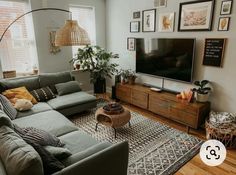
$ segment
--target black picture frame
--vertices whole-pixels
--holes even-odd
[[[137,12],[133,12],[133,19],[139,19],[141,16],[141,12],[139,11],[135,11]]]
[[[227,39],[228,38],[206,38],[205,41],[204,52],[203,56],[203,60],[202,64],[206,66],[221,67],[223,66],[223,61],[224,55]]]
[[[130,33],[139,33],[140,31],[140,21],[131,21],[130,24]],[[132,28],[132,24],[136,24],[138,26],[137,29],[137,30]]]
[[[156,9],[149,9],[147,10],[143,10],[142,13],[142,32],[155,32],[156,30]],[[148,24],[153,26],[147,26],[147,16],[145,16],[149,14],[149,12],[152,16],[151,21],[149,21],[150,23]]]
[[[135,51],[136,47],[136,38],[132,37],[128,37],[127,40],[127,50],[131,51]],[[129,44],[132,42],[133,42],[133,46]]]
[[[215,6],[215,0],[202,0],[200,1],[196,1],[186,2],[180,3],[179,9],[179,13],[178,30],[179,32],[190,31],[211,31],[212,29],[213,18],[214,14]],[[207,23],[206,26],[207,27],[194,28],[190,26],[189,28],[188,24],[186,28],[181,27],[184,26],[181,24],[185,21],[182,18],[182,14],[183,8],[187,6],[192,5],[194,6],[195,4],[204,3],[209,3],[207,2],[211,2],[211,10],[208,15],[209,21],[208,25]],[[207,16],[205,17],[207,18]],[[207,19],[205,20],[207,21]]]
[[[232,13],[233,1],[234,0],[224,0],[223,2],[222,0],[221,7],[220,15],[230,15]],[[230,8],[228,13],[222,13],[223,11],[223,4],[227,2],[230,2]]]
[[[229,17],[220,17],[218,23],[218,29],[216,30],[221,31],[229,31],[230,22],[231,18]],[[221,25],[220,27],[221,23],[222,18],[223,19],[228,19],[227,23],[226,24],[225,23],[226,27],[225,29],[220,29]]]

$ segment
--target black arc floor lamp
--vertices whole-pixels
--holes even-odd
[[[84,29],[79,26],[76,20],[72,20],[72,13],[69,11],[64,9],[54,8],[42,8],[38,9],[35,9],[25,13],[18,17],[8,25],[1,36],[0,41],[1,42],[5,34],[10,27],[17,21],[26,15],[34,12],[41,11],[46,11],[50,10],[59,11],[65,12],[70,14],[70,19],[68,20],[66,20],[65,25],[56,32],[55,45],[58,46],[65,46],[84,45],[88,45],[90,44],[90,40],[87,33]]]

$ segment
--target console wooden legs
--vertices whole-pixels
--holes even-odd
[[[186,130],[189,135],[190,127],[188,126],[186,126]]]

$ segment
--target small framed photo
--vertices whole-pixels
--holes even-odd
[[[159,8],[166,7],[167,5],[167,0],[154,0],[154,7]]]
[[[175,15],[174,11],[173,13],[167,13],[159,14],[159,20],[158,31],[161,32],[173,32],[174,30]]]
[[[135,33],[140,32],[140,21],[133,21],[131,22],[130,23],[130,31],[131,33]]]
[[[221,9],[221,13],[219,14],[224,15],[230,15],[232,10],[232,5],[233,1],[231,0],[224,0],[223,2],[222,0]]]
[[[138,12],[133,12],[133,19],[139,19],[140,17],[140,13],[141,15],[140,11],[136,11]]]
[[[135,38],[127,38],[127,49],[130,51],[135,51]]]
[[[142,31],[145,32],[155,32],[156,28],[156,9],[151,9],[149,10],[145,10],[143,11],[142,20]]]
[[[229,29],[230,21],[230,17],[220,17],[219,20],[218,27],[218,31],[228,31]]]

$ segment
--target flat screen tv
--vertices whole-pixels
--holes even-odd
[[[189,83],[192,82],[193,70],[194,55],[195,45],[195,39],[169,38],[153,39],[145,40],[147,39],[136,38],[136,72],[165,78],[172,79]]]

